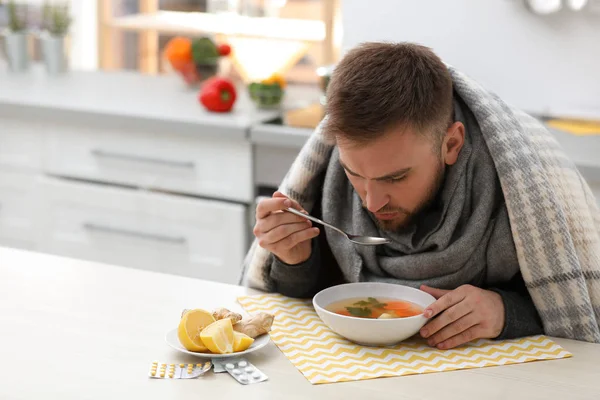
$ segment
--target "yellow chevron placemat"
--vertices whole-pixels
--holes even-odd
[[[446,371],[512,364],[541,360],[567,358],[573,356],[546,336],[535,336],[517,340],[499,341],[480,340],[460,348],[448,350],[439,350],[428,346],[426,342],[416,341],[405,342],[395,347],[381,348],[359,346],[339,336],[329,329],[319,318],[309,300],[298,300],[275,294],[239,297],[238,301],[248,313],[267,312],[273,314],[275,318],[270,336],[276,345],[312,384],[319,384]]]

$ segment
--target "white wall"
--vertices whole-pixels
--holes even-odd
[[[81,70],[93,70],[98,68],[98,41],[97,6],[97,0],[71,0],[71,13],[73,17],[73,24],[71,28],[72,35],[71,54],[71,68]]]
[[[342,19],[344,34],[342,46],[343,51],[361,42],[380,40],[418,42],[433,48],[442,58],[496,92],[505,100],[532,113],[600,118],[600,13],[588,11],[577,13],[570,10],[549,16],[538,16],[526,10],[522,0],[342,0]],[[600,1],[595,0],[596,10]]]

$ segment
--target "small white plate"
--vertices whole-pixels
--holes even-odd
[[[270,340],[269,334],[264,334],[256,338],[252,345],[246,351],[227,354],[220,354],[206,353],[192,352],[185,349],[180,343],[178,338],[177,329],[173,329],[166,334],[165,340],[169,346],[180,352],[202,358],[215,359],[221,359],[241,356],[253,352],[262,348],[268,344]]]

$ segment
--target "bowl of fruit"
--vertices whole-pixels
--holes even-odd
[[[250,97],[257,107],[266,109],[273,108],[277,108],[280,106],[285,94],[286,81],[280,74],[276,73],[267,78],[260,81],[249,83],[248,88]]]
[[[202,37],[191,39],[179,36],[170,40],[167,44],[164,51],[164,56],[169,66],[181,76],[187,84],[193,86],[217,75],[219,71],[219,62],[222,57],[228,56],[231,52],[231,47],[225,43],[218,44],[209,37]]]

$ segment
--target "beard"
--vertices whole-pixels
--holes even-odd
[[[439,167],[436,171],[436,176],[427,192],[427,194],[423,201],[416,206],[412,211],[405,208],[388,205],[377,211],[377,213],[398,213],[399,217],[389,220],[380,220],[373,213],[368,210],[363,202],[363,208],[370,214],[372,218],[383,231],[394,232],[399,233],[419,219],[419,216],[427,210],[434,202],[444,182],[445,176],[445,163],[441,162]]]

